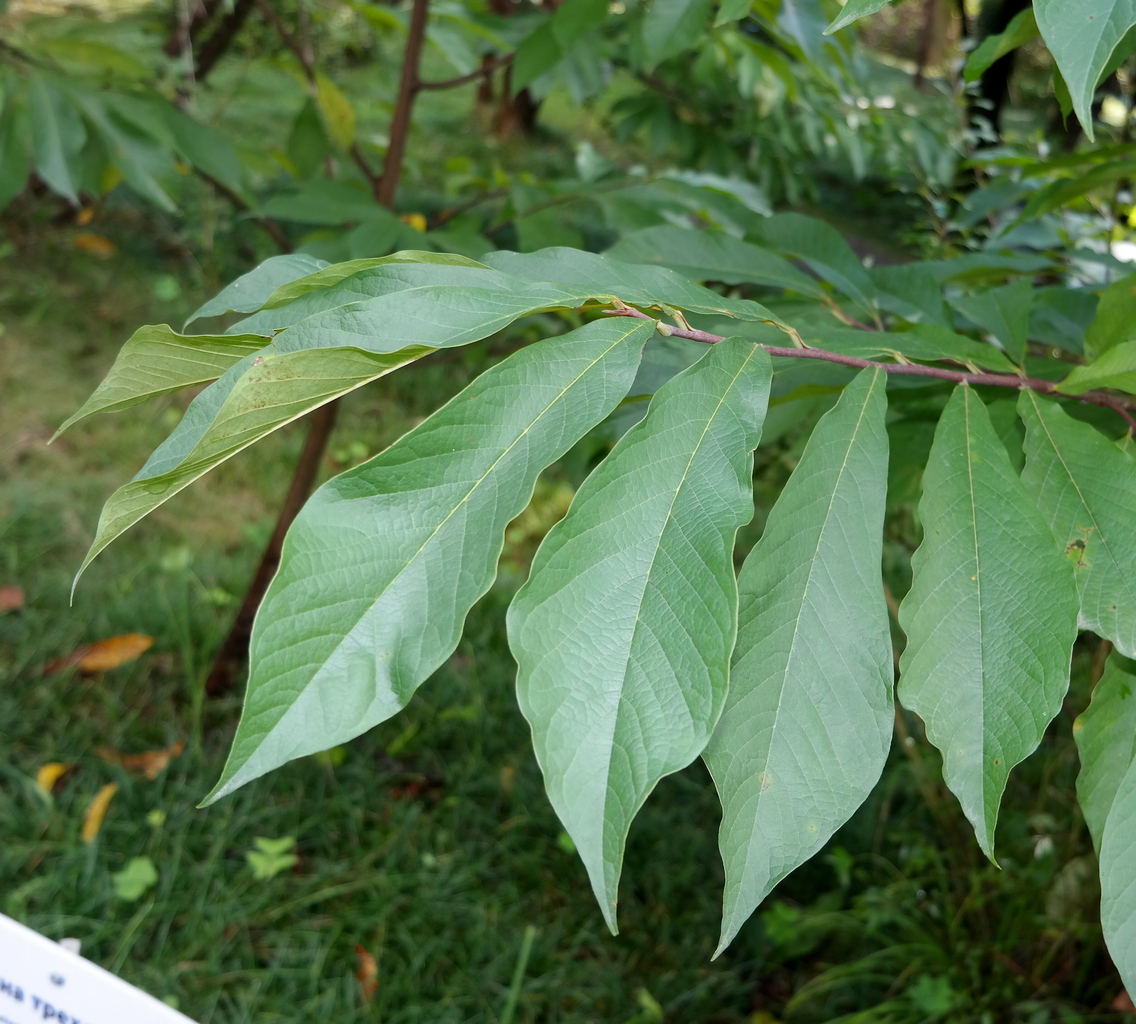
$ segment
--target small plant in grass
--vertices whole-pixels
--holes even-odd
[[[601,425],[619,439],[578,488],[566,516],[551,528],[506,616],[519,696],[548,792],[613,932],[626,835],[658,781],[702,756],[723,804],[719,841],[726,877],[720,953],[778,881],[817,853],[876,785],[890,747],[897,699],[920,717],[982,851],[994,861],[997,816],[1010,771],[1036,748],[1063,704],[1078,633],[1095,633],[1103,670],[1076,734],[1083,764],[1077,791],[1100,860],[1104,933],[1123,977],[1136,984],[1136,670],[1136,463],[1133,445],[1136,348],[1130,277],[1099,295],[1070,272],[1071,255],[992,252],[868,270],[830,226],[797,214],[758,220],[744,238],[671,226],[649,227],[602,256],[567,247],[472,258],[416,251],[322,267],[290,256],[266,261],[203,309],[248,314],[226,334],[192,335],[146,326],[129,341],[107,379],[71,421],[213,379],[136,477],[109,498],[84,567],[123,531],[212,468],[287,422],[438,350],[477,343],[527,315],[560,310],[573,328],[512,353],[385,451],[323,485],[295,519],[252,635],[249,687],[233,748],[210,802],[294,758],[331,748],[396,715],[457,646],[469,608],[493,585],[507,525],[528,505],[540,474]],[[812,433],[739,573],[734,568],[735,535],[753,518],[753,451],[796,416]],[[881,576],[890,489],[918,479],[921,541],[909,560],[910,586],[898,601]],[[945,1013],[954,996],[930,976],[911,998]],[[1061,280],[1044,305],[1090,314],[1043,321],[1038,277]],[[734,282],[762,300],[724,295],[693,280]],[[906,638],[896,672],[889,607]]]
[[[299,857],[292,852],[296,844],[295,837],[288,836],[275,839],[267,837],[255,837],[254,842],[256,849],[248,851],[245,856],[254,876],[257,880],[266,881],[285,871],[289,870],[298,863]]]

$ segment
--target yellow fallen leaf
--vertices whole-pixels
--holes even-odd
[[[56,762],[49,762],[41,766],[36,773],[35,780],[37,787],[47,795],[51,795],[56,784],[59,780],[72,766],[68,764]]]
[[[76,224],[81,227],[87,226],[94,219],[95,211],[93,207],[84,207],[77,212],[75,219]]]
[[[153,638],[144,634],[130,633],[104,639],[78,648],[70,654],[62,658],[54,660],[44,667],[43,674],[49,674],[73,667],[78,667],[81,672],[93,672],[111,669],[137,658],[153,645]]]
[[[108,783],[102,787],[88,806],[85,812],[81,834],[84,842],[90,844],[98,835],[110,803],[118,788],[117,783]]]
[[[185,746],[185,740],[179,740],[169,748],[132,755],[125,755],[111,748],[105,747],[96,748],[94,753],[105,761],[119,765],[152,781],[168,766],[171,760],[181,754]]]
[[[113,242],[104,236],[89,232],[80,232],[73,236],[71,240],[74,247],[101,257],[109,257],[115,254],[117,250]]]
[[[418,213],[401,215],[400,220],[419,231],[425,233],[427,229],[427,221],[425,215]]]

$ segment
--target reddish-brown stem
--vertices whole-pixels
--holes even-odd
[[[895,375],[918,376],[951,382],[1011,388],[1017,390],[1029,389],[1042,394],[1069,398],[1110,409],[1124,419],[1130,431],[1136,432],[1136,419],[1128,410],[1123,400],[1099,391],[1091,391],[1076,395],[1066,395],[1058,391],[1058,382],[1012,374],[974,373],[918,364],[880,362],[809,347],[784,347],[761,345],[771,357],[819,360],[856,368],[876,368]],[[725,337],[699,330],[685,329],[663,324],[661,333],[712,345],[722,341]],[[657,319],[631,306],[605,311],[614,316],[627,316],[650,320]]]
[[[423,90],[443,90],[456,87],[487,77],[497,70],[511,63],[515,55],[511,53],[489,59],[477,69],[464,75],[445,80],[429,81],[421,81],[417,82],[417,88]]]
[[[388,148],[381,177],[375,186],[375,199],[388,209],[393,207],[410,129],[413,104],[420,87],[419,70],[420,60],[425,38],[429,0],[413,0],[409,30],[400,77],[399,90],[390,129]]]

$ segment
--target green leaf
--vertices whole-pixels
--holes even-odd
[[[1136,757],[1136,664],[1114,652],[1109,657],[1102,677],[1095,685],[1090,705],[1074,723],[1073,730],[1081,764],[1077,780],[1078,799],[1096,850],[1100,854],[1101,842],[1107,819],[1125,775]]]
[[[1018,222],[1036,219],[1096,190],[1113,186],[1117,182],[1128,178],[1132,167],[1131,160],[1117,160],[1095,167],[1083,174],[1070,178],[1059,178],[1032,194],[1018,218]]]
[[[554,12],[551,18],[518,45],[513,65],[511,88],[518,91],[559,64],[588,33],[602,26],[606,20],[609,8],[607,0],[565,0]]]
[[[1090,426],[1070,417],[1057,403],[1042,398],[1034,392],[1023,390],[1019,399],[1019,412],[1026,426],[1025,463],[1022,480],[1074,570],[1080,598],[1080,625],[1111,641],[1128,658],[1136,657],[1136,500],[1136,459]]]
[[[542,75],[556,67],[564,59],[564,54],[557,42],[550,20],[542,24],[518,45],[513,65],[512,82],[516,91],[526,87]]]
[[[78,112],[50,81],[38,76],[30,79],[28,86],[28,109],[35,166],[37,172],[50,189],[78,205],[77,165],[80,152],[86,139],[86,133]]]
[[[702,35],[707,26],[713,0],[652,0],[641,22],[641,41],[643,60],[643,70],[650,71],[662,62],[683,52],[691,47],[694,41]]]
[[[329,139],[317,101],[308,95],[291,125],[286,145],[287,156],[297,177],[301,179],[308,179],[316,174],[330,151]]]
[[[838,402],[817,424],[798,466],[771,511],[762,539],[749,555],[739,577],[740,605],[738,635],[725,710],[704,756],[724,807],[719,842],[726,873],[721,951],[776,883],[819,850],[865,799],[883,770],[893,729],[891,639],[881,576],[882,536],[887,480],[886,373],[866,369],[845,388]]]
[[[949,328],[951,325],[942,296],[942,287],[925,265],[913,264],[875,267],[870,272],[870,277],[879,290],[878,299],[881,307],[911,321],[923,321]]]
[[[1075,367],[1058,386],[1062,393],[1076,395],[1095,388],[1114,388],[1136,395],[1136,339],[1109,348],[1093,362],[1086,366]]]
[[[0,114],[0,211],[24,190],[31,168],[31,157],[28,141],[28,123],[23,97],[11,93],[5,98]]]
[[[1128,36],[1136,21],[1136,0],[1036,0],[1034,7],[1039,29],[1069,90],[1073,107],[1090,141],[1093,137],[1092,101],[1098,84],[1115,59],[1130,52]]]
[[[876,287],[855,253],[836,229],[822,221],[796,213],[782,213],[766,218],[753,233],[766,246],[784,254],[807,262],[816,274],[865,307],[872,308]]]
[[[215,380],[249,353],[260,351],[270,341],[266,337],[255,335],[220,335],[186,336],[178,334],[166,325],[140,327],[121,349],[110,371],[84,405],[61,425],[52,440],[75,423],[97,413],[116,411],[138,404],[154,397]]]
[[[252,638],[250,680],[245,709],[231,754],[210,801],[293,758],[344,742],[396,714],[457,645],[468,610],[493,584],[506,526],[530,501],[537,475],[613,409],[631,387],[644,343],[654,330],[650,322],[604,320],[522,350],[485,373],[440,410],[377,457],[325,484],[301,511],[287,536],[280,569],[261,606]]]
[[[796,291],[819,299],[825,292],[815,280],[772,252],[743,241],[721,231],[685,229],[666,224],[627,234],[605,254],[627,263],[653,264],[667,267],[686,277],[702,282],[709,280],[730,284],[749,283]]]
[[[130,903],[139,899],[158,881],[159,876],[153,861],[147,857],[135,857],[120,871],[112,874],[111,878],[115,896]]]
[[[772,374],[769,358],[757,344],[739,338],[723,341],[657,391],[645,419],[631,428],[580,488],[566,518],[553,528],[537,552],[528,583],[517,593],[508,613],[509,642],[519,665],[517,698],[529,724],[550,800],[580,854],[609,927],[616,931],[616,902],[625,841],[632,819],[660,778],[686,766],[701,753],[717,721],[725,699],[736,628],[737,594],[732,555],[736,531],[753,517],[752,451],[758,443]]]
[[[330,136],[342,149],[350,149],[355,140],[356,116],[350,102],[341,90],[323,72],[318,72],[316,77],[317,85],[317,100]]]
[[[825,35],[830,35],[846,27],[855,21],[879,11],[888,4],[891,0],[848,0],[841,13],[825,30]]]
[[[259,309],[280,289],[287,284],[300,278],[305,278],[329,266],[326,262],[303,253],[293,253],[269,258],[225,287],[219,294],[205,303],[186,319],[187,325],[198,319],[222,315],[229,312],[253,312]]]
[[[1014,16],[1004,31],[986,37],[970,55],[964,67],[964,77],[967,82],[978,81],[994,63],[1014,50],[1037,37],[1039,31],[1033,8],[1027,8]]]
[[[299,223],[318,225],[343,225],[364,221],[401,224],[396,215],[378,204],[369,190],[347,180],[332,180],[319,175],[299,186],[280,193],[265,201],[254,213],[259,216]]]
[[[245,856],[255,879],[266,882],[284,871],[289,870],[299,861],[299,857],[292,852],[296,844],[295,838],[290,836],[280,838],[258,837],[254,838],[255,850],[246,851]]]
[[[949,361],[999,372],[1013,373],[1015,368],[999,349],[933,324],[919,324],[907,332],[872,332],[855,329],[810,325],[801,329],[801,336],[809,346],[867,359],[891,358],[897,361],[903,359],[928,362]]]
[[[974,294],[959,296],[951,299],[951,304],[972,322],[995,336],[1015,362],[1020,362],[1024,356],[1029,334],[1029,323],[1033,297],[1032,283],[1028,280],[1022,279],[1009,284]]]
[[[1085,331],[1085,350],[1087,357],[1095,359],[1107,350],[1119,344],[1136,338],[1136,272],[1115,282],[1106,289],[1101,296],[1096,315]]]
[[[1136,846],[1136,766],[1130,764],[1107,817],[1100,848],[1101,922],[1105,940],[1112,959],[1128,991],[1136,990],[1136,858],[1132,855]]]
[[[169,439],[158,448],[134,480],[115,491],[104,505],[94,540],[75,578],[75,585],[87,566],[104,548],[144,516],[210,470],[269,433],[320,406],[434,350],[427,346],[412,346],[390,353],[377,353],[348,348],[273,353],[269,348],[262,354],[246,356],[195,400]]]
[[[1018,477],[980,399],[964,384],[956,388],[940,419],[924,478],[919,511],[925,538],[912,558],[913,586],[901,605],[899,619],[909,641],[902,657],[898,695],[903,705],[923,718],[929,740],[942,752],[944,780],[959,800],[984,852],[992,858],[997,811],[1010,769],[1035,750],[1048,723],[1057,714],[1068,685],[1072,645],[1076,635],[1076,592],[1072,569]]]
[[[738,20],[747,16],[753,4],[753,0],[723,0],[720,4],[714,23],[715,28]]]
[[[219,131],[192,118],[169,103],[162,103],[161,114],[172,137],[175,148],[190,165],[207,174],[239,196],[244,197],[247,193],[247,183],[237,154],[228,138]]]

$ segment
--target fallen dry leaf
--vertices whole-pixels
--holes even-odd
[[[81,227],[88,225],[94,219],[95,211],[93,207],[84,207],[77,212],[75,219],[75,223]]]
[[[94,672],[112,669],[135,659],[152,646],[153,638],[144,634],[130,633],[104,639],[78,648],[70,654],[47,664],[43,670],[43,675],[51,674],[75,666],[82,672]]]
[[[1136,1006],[1126,989],[1122,990],[1114,1000],[1111,1005],[1111,1009],[1119,1013],[1131,1013],[1136,1012]]]
[[[25,595],[23,589],[15,585],[0,587],[0,613],[4,613],[17,610],[23,607],[25,602]]]
[[[36,772],[35,781],[37,787],[47,795],[51,795],[54,791],[56,785],[59,781],[73,766],[69,764],[54,762],[49,762],[41,766]]]
[[[110,803],[118,788],[117,783],[108,783],[101,788],[86,809],[81,833],[83,841],[89,844],[98,836],[104,818]]]
[[[356,973],[356,977],[360,984],[363,997],[366,1002],[371,1002],[379,987],[377,962],[367,949],[358,943],[355,948],[359,963],[359,967]]]
[[[179,740],[168,748],[131,755],[126,755],[107,747],[96,748],[93,753],[105,761],[119,765],[152,781],[168,766],[171,760],[179,756],[184,751],[185,741]]]
[[[116,253],[116,245],[104,236],[89,232],[80,232],[73,236],[71,240],[74,247],[101,257],[110,257]]]

